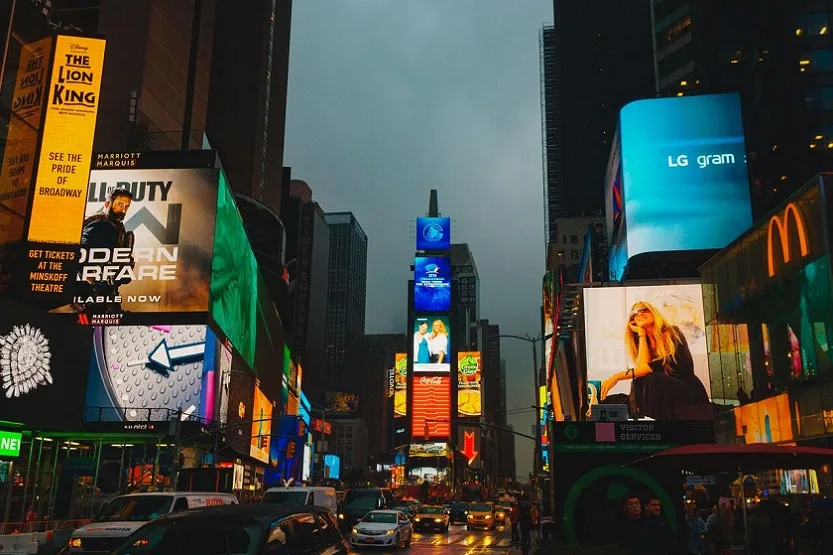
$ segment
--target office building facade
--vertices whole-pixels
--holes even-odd
[[[362,344],[365,333],[367,266],[368,238],[352,212],[325,213],[325,219],[330,231],[330,239],[325,353],[327,369],[324,374],[328,389],[338,391],[353,391],[355,387],[354,378],[363,353]]]
[[[394,422],[393,407],[393,387],[391,379],[396,353],[407,352],[407,336],[403,334],[369,334],[364,337],[365,351],[361,370],[359,391],[360,411],[365,421],[374,423],[369,430],[369,443],[368,448],[369,456],[377,458],[393,450],[393,426]]]
[[[349,419],[332,420],[332,435],[330,436],[328,453],[335,454],[341,456],[342,480],[351,477],[343,475],[346,472],[353,476],[361,476],[367,471],[368,463],[368,428],[364,419],[360,418],[347,418]]]
[[[557,220],[562,217],[601,215],[604,207],[604,183],[606,163],[616,128],[619,109],[630,101],[652,96],[654,91],[654,73],[652,52],[650,3],[641,1],[613,2],[606,0],[556,0],[554,4],[554,25],[544,27],[539,35],[541,85],[542,135],[544,167],[545,242],[555,242]]]
[[[652,4],[653,30],[658,94],[662,96],[732,92],[741,92],[743,103],[753,208],[756,219],[762,217],[817,173],[833,169],[833,90],[829,85],[833,71],[832,7],[828,3],[811,0],[778,1],[774,0],[748,0],[733,2],[714,0],[657,0]],[[744,21],[743,26],[731,25],[730,21]]]
[[[452,334],[458,351],[478,350],[477,324],[480,312],[480,290],[478,269],[468,243],[451,244],[450,252],[453,287],[455,292],[454,299],[455,306],[453,311]]]

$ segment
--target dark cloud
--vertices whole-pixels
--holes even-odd
[[[544,259],[538,37],[541,25],[552,20],[552,0],[422,0],[415,2],[384,0],[294,1],[285,164],[293,167],[293,175],[308,182],[325,210],[352,210],[369,236],[369,260],[367,332],[405,331],[406,289],[414,243],[414,219],[426,212],[430,188],[439,189],[440,211],[454,219],[454,241],[470,243],[480,272],[482,315],[499,324],[505,333],[538,335],[541,278]],[[508,408],[529,407],[533,402],[531,346],[506,339],[502,342],[509,375]],[[532,442],[517,438],[518,473],[525,477],[532,465]],[[530,413],[509,420],[520,431],[529,433],[534,420]]]

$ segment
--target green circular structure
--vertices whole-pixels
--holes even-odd
[[[666,511],[667,519],[676,537],[677,531],[677,518],[675,506],[668,494],[660,484],[653,477],[635,468],[618,465],[610,465],[596,468],[581,476],[572,486],[565,501],[563,517],[565,538],[570,546],[579,547],[579,543],[574,524],[574,513],[579,496],[590,484],[602,478],[617,476],[627,477],[636,480],[651,490],[658,497]]]

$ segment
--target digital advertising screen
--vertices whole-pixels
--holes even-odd
[[[450,325],[448,316],[415,316],[413,328],[414,333],[413,340],[413,373],[450,373],[449,351],[450,347]]]
[[[794,439],[789,397],[788,393],[784,393],[759,401],[733,408],[737,438],[741,444],[762,443],[775,443],[786,442]]]
[[[423,437],[426,423],[428,424],[429,438],[447,438],[450,434],[451,404],[450,376],[414,376],[412,386],[413,404],[412,431],[413,437]]]
[[[591,400],[591,404],[602,403],[629,404],[638,408],[641,415],[657,420],[711,420],[713,415],[710,399],[710,386],[701,285],[697,284],[590,288],[584,289],[588,390],[597,391],[597,398]]]
[[[331,454],[324,455],[325,475],[328,479],[336,480],[340,480],[340,473],[341,461],[339,456]]]
[[[230,381],[233,363],[233,357],[232,353],[225,345],[219,344],[217,351],[219,375],[219,399],[218,414],[220,421],[223,425],[227,424]]]
[[[194,418],[213,419],[213,400],[206,402],[206,392],[214,392],[214,365],[216,337],[205,325],[155,326],[113,326],[93,328],[93,346],[86,394],[85,420],[90,422],[109,421],[142,422],[152,421],[167,422],[174,411],[182,411],[182,419]]]
[[[46,95],[43,88],[47,81],[52,49],[52,37],[22,45],[12,99],[0,179],[0,246],[22,240],[26,216],[31,196],[37,151],[38,136],[41,126]]]
[[[480,352],[459,352],[457,356],[458,382],[458,417],[465,418],[482,416],[482,380],[481,357]]]
[[[120,304],[122,310],[129,313],[206,312],[209,305],[209,286],[214,235],[214,218],[219,170],[213,169],[99,169],[91,171],[89,186],[86,192],[86,210],[81,232],[81,244],[76,289],[72,305],[93,307],[103,298],[102,304]]]
[[[351,392],[325,391],[325,405],[328,413],[344,414],[357,412],[359,407],[359,395]]]
[[[407,353],[396,353],[395,358],[394,379],[395,377],[394,392],[394,417],[402,417],[407,415],[407,400],[408,378],[408,365]]]
[[[268,463],[270,455],[270,448],[273,408],[272,404],[259,387],[255,386],[254,390],[251,432],[251,445],[249,455],[254,458],[264,463]]]
[[[255,368],[255,357],[257,338],[258,312],[258,284],[259,274],[258,265],[232,194],[224,175],[221,172],[217,195],[214,252],[211,261],[210,295],[210,314],[235,348],[247,362],[251,368]]]
[[[450,310],[451,302],[451,270],[450,259],[446,257],[416,257],[414,263],[414,310],[418,312],[446,312]]]
[[[449,217],[419,217],[417,221],[416,236],[417,250],[449,250],[451,239],[451,222]]]
[[[728,94],[688,96],[639,100],[626,105],[620,112],[621,155],[623,167],[624,218],[627,229],[628,258],[645,252],[714,249],[721,249],[734,240],[752,225],[752,216],[740,95]]]
[[[44,426],[54,429],[70,429],[80,426],[83,412],[83,402],[92,341],[92,329],[79,327],[75,323],[0,296],[0,420],[24,423],[29,426]]]

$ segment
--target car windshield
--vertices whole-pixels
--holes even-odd
[[[411,510],[411,507],[408,505],[404,505],[398,504],[392,506],[391,509],[394,510],[400,511],[407,512]]]
[[[212,518],[193,517],[185,519],[164,519],[144,526],[131,535],[114,555],[139,555],[176,554],[184,555],[201,554],[232,553],[236,555],[254,555],[264,533],[262,527],[253,523],[229,522],[219,522]]]
[[[362,522],[369,523],[376,523],[393,524],[397,523],[397,515],[393,513],[371,512],[365,516],[362,520]]]
[[[452,510],[468,510],[469,506],[468,504],[464,503],[454,503],[450,506]]]
[[[438,507],[424,507],[418,512],[425,514],[442,514],[443,512],[442,508]]]
[[[492,506],[488,504],[472,504],[470,507],[470,511],[475,512],[489,512],[492,510]]]
[[[95,520],[99,522],[130,521],[150,521],[170,512],[173,501],[173,496],[161,495],[142,495],[138,496],[117,497],[104,506],[97,516]]]
[[[262,501],[264,503],[269,503],[278,504],[287,507],[301,507],[306,505],[307,493],[306,491],[296,491],[289,490],[285,491],[266,492]]]
[[[343,504],[343,510],[353,512],[369,511],[378,508],[380,508],[378,504],[379,502],[378,494],[374,492],[360,492],[350,491],[347,495]]]

